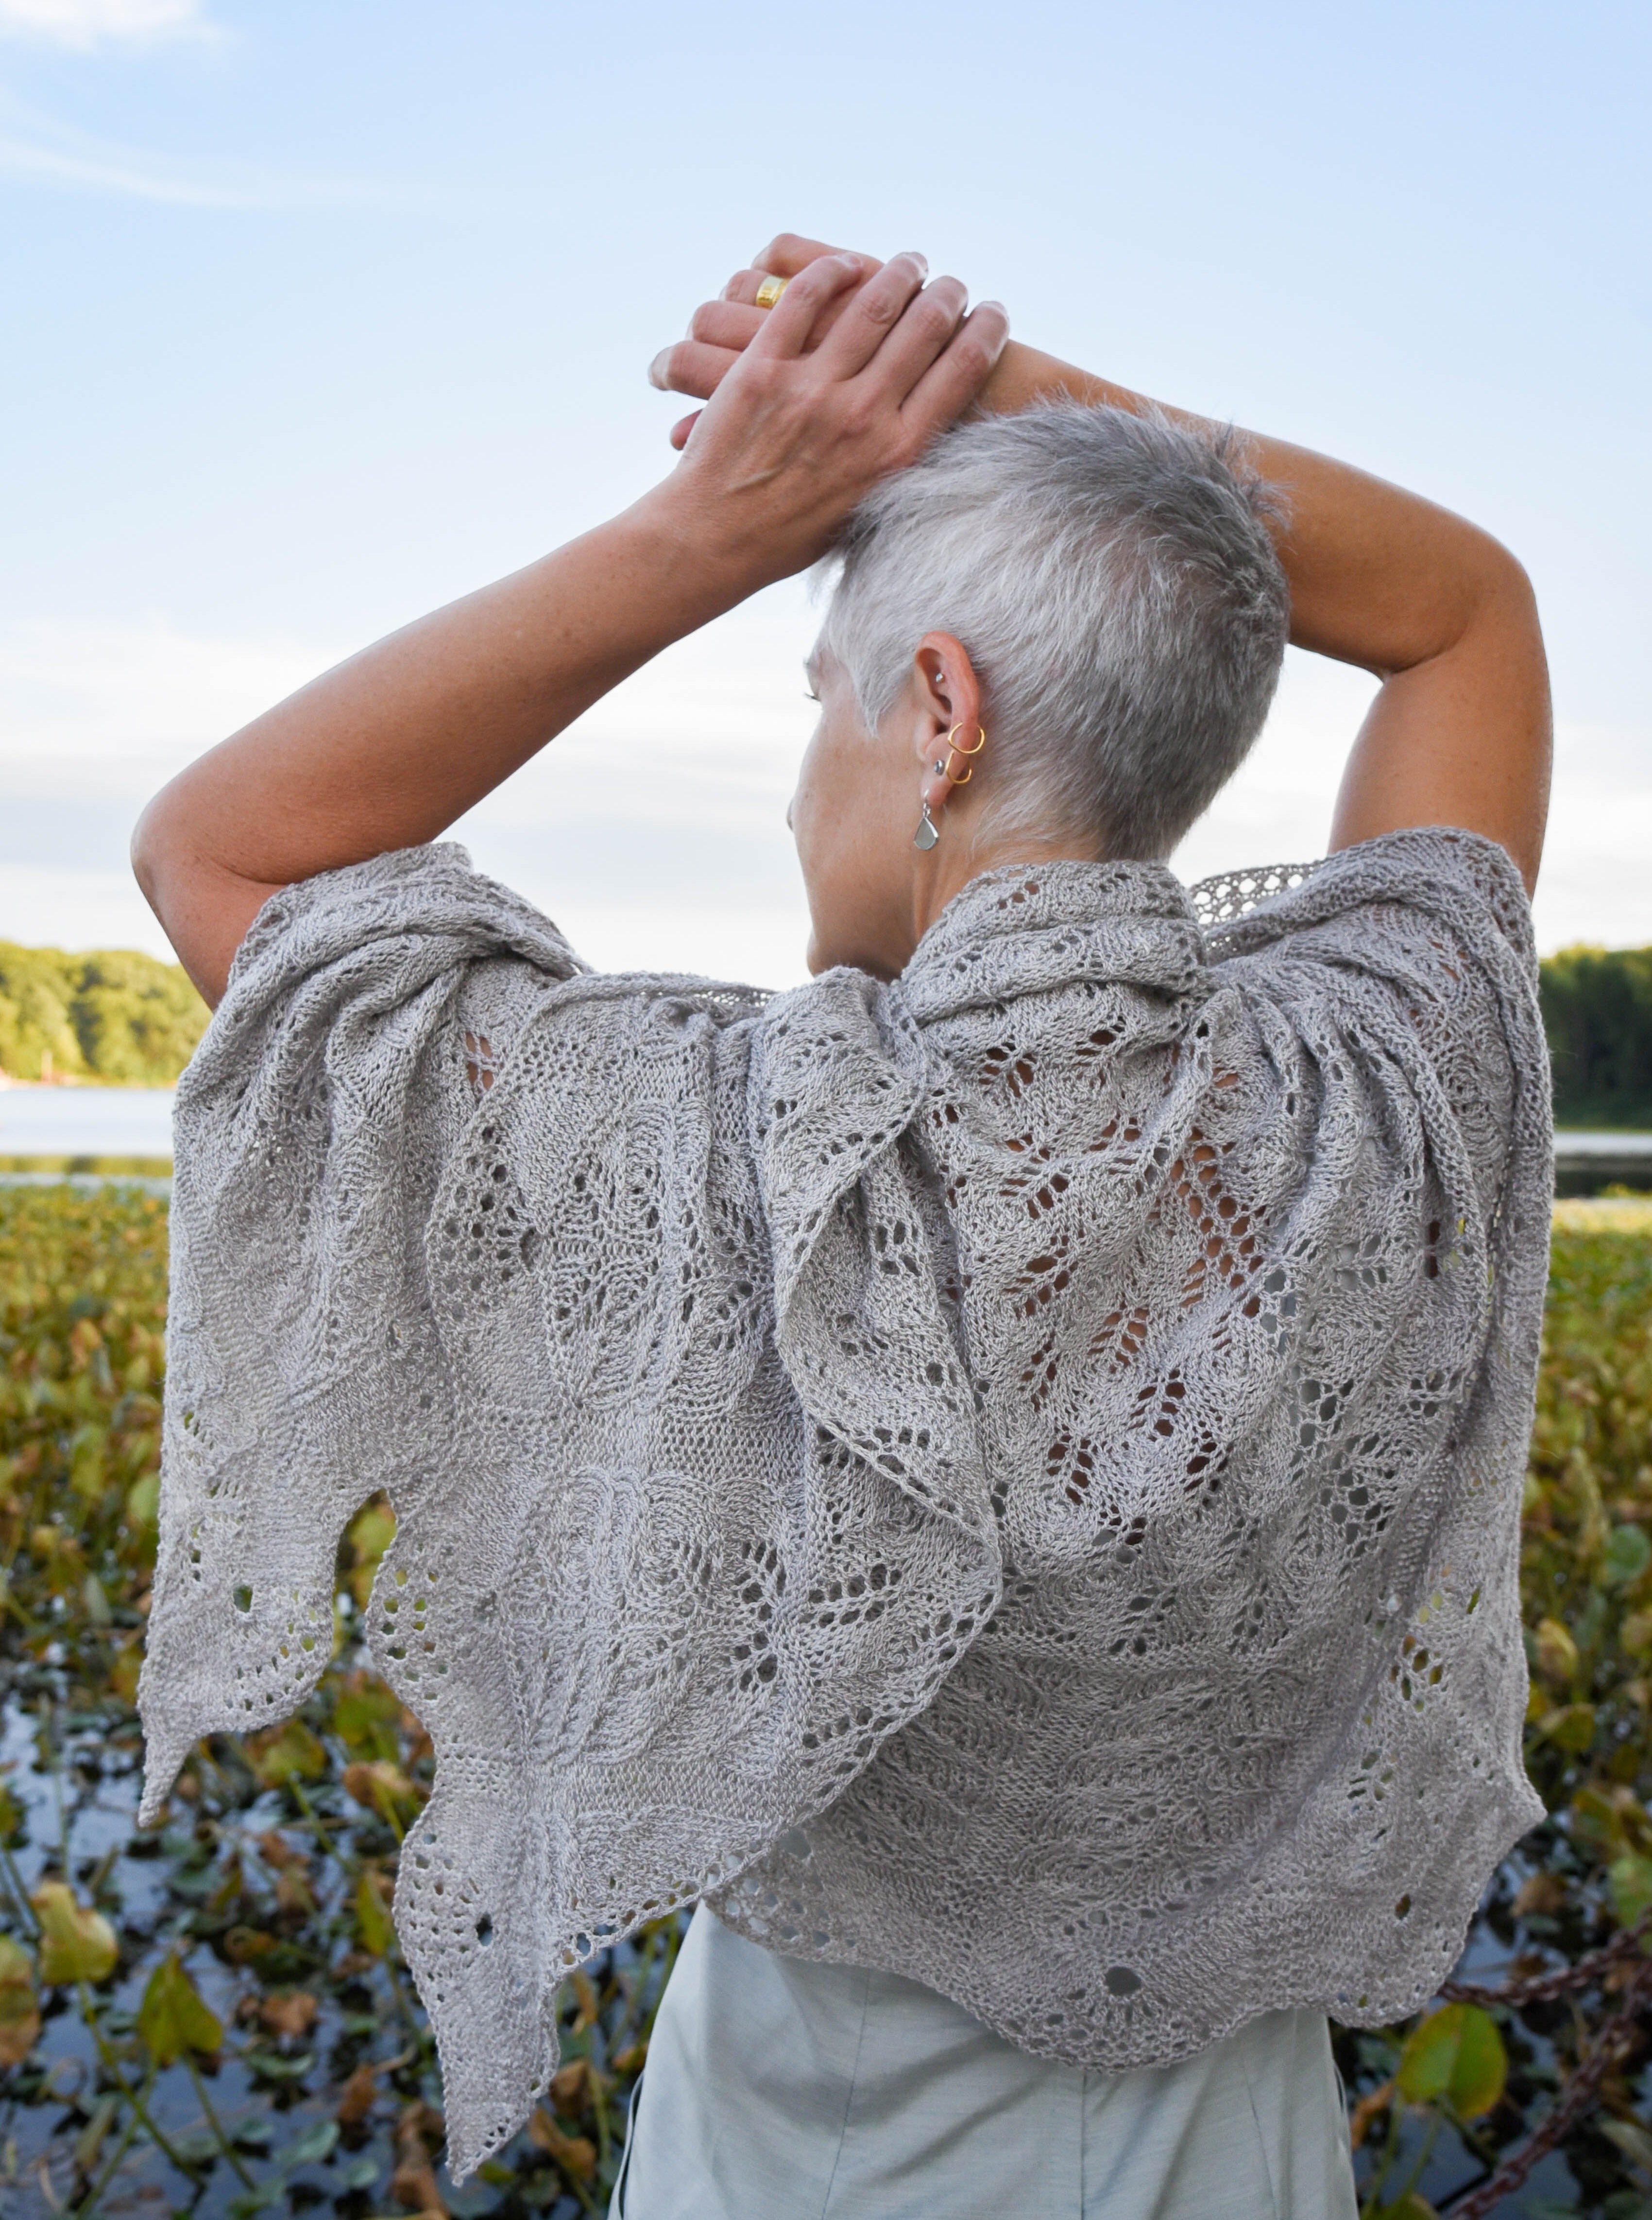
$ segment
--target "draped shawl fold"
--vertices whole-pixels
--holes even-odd
[[[284,890],[262,910],[178,1094],[161,1541],[142,1690],[150,1818],[197,1737],[278,1721],[311,1690],[330,1652],[335,1545],[354,1509],[383,1487],[399,1522],[369,1610],[375,1660],[434,1740],[436,1787],[402,1851],[396,1919],[441,2049],[452,2166],[463,2174],[519,2126],[554,2067],[557,1985],[582,1955],[703,1893],[735,1927],[789,1954],[888,1967],[936,1986],[1029,2051],[1110,2071],[1179,2059],[1269,2008],[1310,2004],[1373,2024],[1413,2009],[1449,1971],[1489,1872],[1542,1810],[1523,1776],[1517,1529],[1544,1286],[1550,1181],[1549,1086],[1525,896],[1503,851],[1471,834],[1430,829],[1187,893],[1163,866],[1062,862],[987,873],[954,900],[892,985],[842,969],[775,998],[683,977],[593,976],[545,920],[447,846],[402,851]]]

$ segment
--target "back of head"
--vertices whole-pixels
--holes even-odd
[[[1261,728],[1278,678],[1288,624],[1288,590],[1267,526],[1277,511],[1269,490],[1243,470],[1230,434],[1206,436],[1153,416],[1066,402],[954,427],[917,465],[882,484],[857,509],[838,553],[843,568],[824,625],[824,642],[848,672],[869,732],[893,705],[926,632],[950,631],[963,643],[981,679],[994,766],[990,828],[1081,835],[1113,857],[1163,857],[1237,767]]]

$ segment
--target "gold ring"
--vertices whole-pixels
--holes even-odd
[[[957,771],[952,758],[971,758],[979,754],[987,744],[984,729],[978,726],[978,737],[974,745],[967,748],[961,746],[955,737],[963,728],[960,724],[954,726],[946,736],[946,744],[951,753],[945,764],[945,771],[949,783],[956,786],[969,783],[973,774],[973,761],[960,773]]]
[[[777,303],[786,289],[789,280],[784,278],[768,275],[764,278],[756,292],[756,305],[763,309],[770,309]]]

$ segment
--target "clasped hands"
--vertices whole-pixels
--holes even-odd
[[[1007,346],[1008,325],[1002,306],[988,301],[970,310],[963,284],[949,276],[930,282],[923,257],[902,253],[884,263],[783,234],[759,257],[759,266],[736,274],[718,299],[695,310],[689,338],[662,352],[650,371],[654,384],[707,402],[672,429],[683,461],[657,492],[709,558],[748,572],[755,584],[798,571],[826,552],[857,503],[882,478],[916,461],[932,438],[976,401]],[[757,306],[757,290],[766,276],[789,280],[773,308]]]

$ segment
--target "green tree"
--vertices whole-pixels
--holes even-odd
[[[10,1077],[28,1079],[84,1073],[84,1060],[68,1008],[73,994],[68,980],[67,960],[56,952],[0,944],[0,1066]]]
[[[1622,1128],[1652,1126],[1652,948],[1615,951],[1578,945],[1558,953],[1541,964],[1542,1008],[1554,1066],[1555,1116],[1562,1124]]]
[[[75,953],[0,942],[0,1070],[15,1080],[65,1078],[123,1085],[169,1085],[176,1080],[204,1030],[209,1013],[181,967],[131,951]]]

